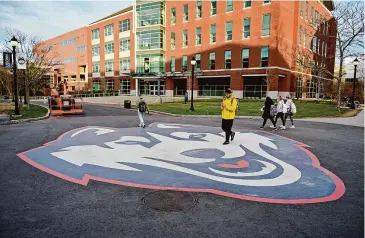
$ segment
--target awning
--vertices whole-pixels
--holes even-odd
[[[202,76],[198,75],[200,76],[196,76],[196,78],[229,78],[232,76],[230,75],[214,75],[208,76],[210,75],[203,75],[205,76],[201,75]]]
[[[240,76],[247,77],[265,77],[268,75],[266,74],[245,74]]]

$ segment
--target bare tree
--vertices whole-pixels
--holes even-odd
[[[25,91],[26,99],[29,99],[29,91],[31,90],[34,92],[43,88],[45,84],[44,80],[44,76],[51,72],[54,66],[60,64],[60,62],[55,62],[56,56],[57,58],[57,53],[53,52],[51,48],[43,43],[40,37],[34,36],[20,31],[16,29],[7,28],[5,31],[5,39],[10,39],[13,35],[18,39],[19,45],[16,49],[17,52],[24,53],[26,56],[26,69],[24,73],[25,78],[25,82],[19,83],[25,85]],[[10,52],[12,51],[11,46],[10,47],[7,40],[3,43],[3,47],[6,51]],[[29,100],[25,100],[25,104],[27,104]]]
[[[0,67],[0,91],[1,93],[5,92],[6,94],[6,95],[10,96],[12,91],[12,85],[11,74],[9,70],[5,68]]]

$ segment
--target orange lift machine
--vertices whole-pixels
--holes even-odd
[[[48,101],[50,110],[52,116],[74,115],[77,115],[84,114],[83,105],[82,99],[76,99],[71,95],[67,95],[67,82],[61,82],[58,86],[58,90],[55,89],[51,89],[51,94],[49,102]]]

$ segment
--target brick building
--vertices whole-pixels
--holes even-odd
[[[194,56],[196,60],[194,83],[194,94],[201,96],[222,96],[226,88],[231,88],[238,97],[264,97],[268,95],[275,98],[279,95],[294,94],[298,97],[320,97],[325,95],[325,85],[332,82],[328,75],[319,75],[313,69],[298,65],[297,58],[305,57],[304,62],[308,61],[326,67],[332,74],[334,69],[335,39],[328,36],[336,34],[336,26],[331,14],[333,7],[333,1],[235,1],[231,0],[221,1],[214,0],[208,1],[147,1],[135,0],[133,6],[106,17],[87,26],[87,57],[89,88],[95,90],[119,90],[120,94],[135,95],[141,94],[174,96],[183,94],[185,90],[191,90],[191,60]]]

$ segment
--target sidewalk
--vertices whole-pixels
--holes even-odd
[[[329,123],[354,126],[360,127],[364,127],[364,110],[362,110],[358,115],[354,117],[338,118],[319,118],[301,119],[296,119],[299,121],[307,121],[318,122]]]

